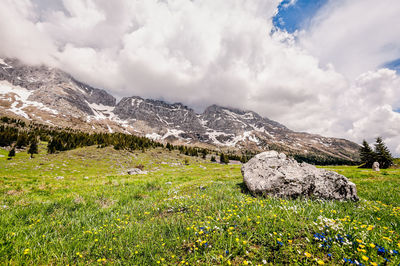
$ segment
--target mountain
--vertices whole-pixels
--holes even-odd
[[[350,160],[358,159],[358,144],[342,139],[324,137],[317,135],[293,131],[281,124],[264,117],[252,111],[248,111],[214,105],[207,107],[203,113],[199,114],[192,109],[180,103],[170,104],[159,100],[145,99],[136,96],[122,98],[118,103],[114,97],[105,91],[90,86],[78,81],[68,74],[58,69],[41,66],[32,66],[26,65],[15,59],[0,59],[0,114],[16,116],[54,126],[68,127],[88,131],[104,131],[143,135],[156,140],[173,143],[198,145],[217,148],[225,150],[242,150],[259,151],[271,149],[275,149],[302,156],[322,156]]]

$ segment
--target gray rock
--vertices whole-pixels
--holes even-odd
[[[372,170],[376,171],[380,171],[380,166],[379,162],[374,162],[372,166]]]
[[[56,177],[55,178],[55,179],[60,180],[64,179],[64,177],[62,176],[58,176]]]
[[[305,163],[300,164],[291,158],[287,158],[285,154],[274,151],[267,151],[259,154],[242,166],[242,173],[244,182],[251,193],[258,195],[270,195],[287,198],[305,197],[332,200],[350,200],[357,201],[358,198],[355,184],[349,181],[346,177],[335,172],[319,169],[312,165]]]
[[[142,174],[146,174],[149,172],[145,171],[144,171],[138,168],[133,168],[131,169],[130,169],[126,172],[130,175],[135,175]]]

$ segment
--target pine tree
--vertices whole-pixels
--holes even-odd
[[[376,155],[375,153],[369,145],[367,141],[365,140],[363,140],[362,146],[361,146],[359,151],[360,153],[360,157],[362,165],[362,167],[369,168],[371,168],[373,163],[376,159]]]
[[[227,156],[223,153],[221,153],[220,156],[220,163],[224,163],[225,164],[229,163],[229,160]]]
[[[28,137],[26,133],[20,133],[18,136],[16,146],[17,148],[21,148],[27,146],[28,144]]]
[[[379,163],[381,168],[386,168],[390,167],[393,163],[393,159],[391,154],[389,150],[386,146],[381,137],[377,137],[375,147],[376,159]]]
[[[28,150],[28,154],[32,155],[31,156],[31,158],[33,158],[33,154],[38,154],[38,149],[37,140],[35,136],[34,139],[33,137],[30,145],[30,146]]]
[[[15,148],[14,147],[9,151],[8,156],[10,160],[13,156],[14,158],[16,153],[15,152]]]

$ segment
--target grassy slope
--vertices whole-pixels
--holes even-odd
[[[32,159],[24,153],[20,153],[12,160],[0,159],[0,264],[135,264],[139,265],[174,264],[277,264],[294,263],[307,265],[311,263],[342,264],[344,258],[355,260],[367,264],[374,262],[382,264],[387,259],[394,265],[400,264],[400,255],[394,253],[400,249],[400,170],[384,170],[380,173],[349,167],[330,168],[347,176],[356,183],[361,201],[357,203],[301,200],[283,200],[271,198],[254,198],[241,192],[243,185],[239,166],[213,164],[202,160],[157,150],[141,153],[117,152],[110,148],[100,149],[92,147],[51,155],[41,154]],[[142,163],[150,171],[148,175],[128,176],[121,172]],[[191,165],[172,165],[181,162],[188,157]],[[7,155],[6,151],[0,149],[0,155]],[[378,244],[384,248],[378,251]],[[65,179],[55,179],[61,175]]]

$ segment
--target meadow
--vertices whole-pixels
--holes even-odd
[[[106,148],[87,147],[55,154],[46,154],[42,145],[40,154],[31,159],[24,151],[11,160],[7,160],[7,151],[0,149],[0,265],[49,265],[58,264],[73,265],[96,264],[153,265],[278,265],[286,264],[309,265],[341,265],[345,264],[372,265],[400,265],[400,169],[390,169],[379,172],[347,166],[324,167],[349,177],[357,186],[360,202],[339,202],[301,199],[291,200],[272,198],[253,197],[247,193],[243,183],[239,165],[223,165],[159,149],[134,153]],[[144,167],[148,175],[127,175],[126,170],[136,166]]]

